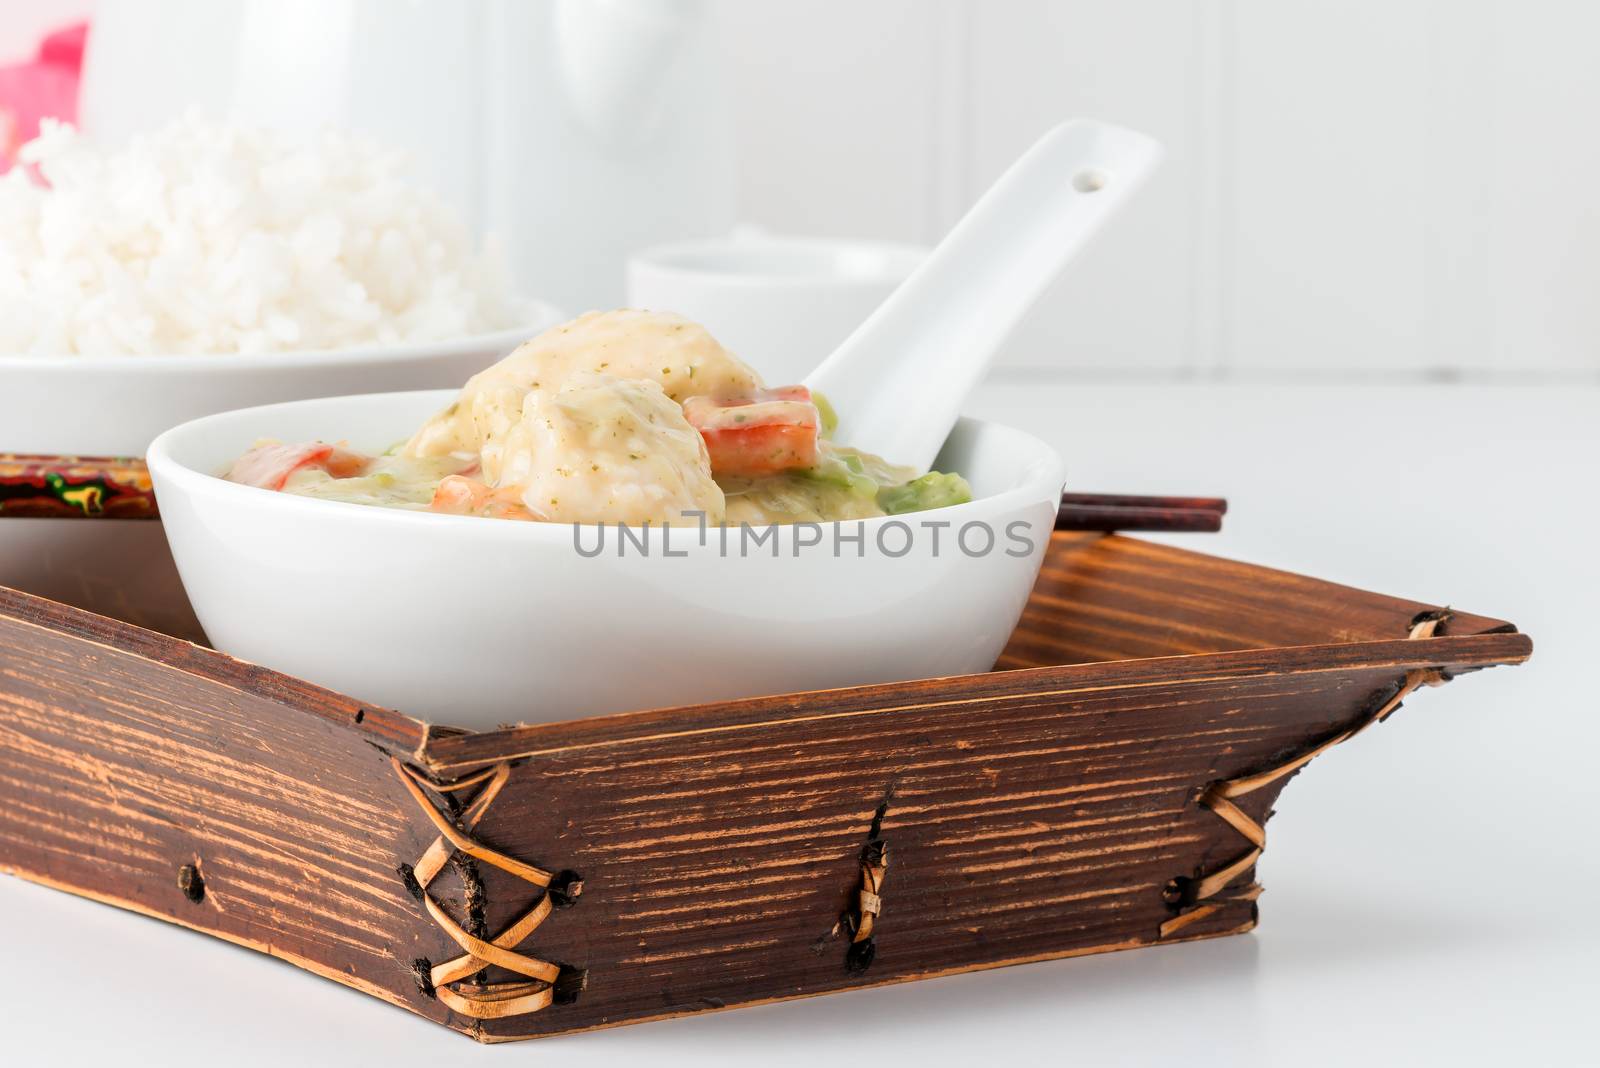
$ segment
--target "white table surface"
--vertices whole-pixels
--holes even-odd
[[[650,1061],[652,1068],[759,1061],[764,1065],[995,1063],[1245,1065],[1378,1063],[1569,1064],[1600,1060],[1587,1024],[1600,991],[1595,767],[1600,755],[1598,699],[1600,387],[1019,385],[987,385],[973,410],[1027,427],[1066,449],[1081,489],[1227,494],[1233,505],[1224,534],[1178,538],[1183,544],[1515,621],[1537,641],[1530,665],[1475,674],[1413,697],[1393,720],[1318,760],[1284,791],[1258,876],[1266,888],[1256,933],[1212,942],[1053,962],[504,1047],[482,1047],[384,1004],[244,949],[18,881],[0,877],[0,1064],[400,1065],[580,1058],[585,1068]]]

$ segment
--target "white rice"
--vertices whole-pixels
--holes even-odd
[[[21,165],[0,178],[0,354],[72,355],[269,353],[442,340],[516,326],[517,312],[498,259],[475,254],[464,227],[435,196],[403,179],[399,158],[362,140],[325,132],[307,142],[188,116],[109,155],[98,150],[68,125],[48,122],[20,154],[49,184],[41,187]]]

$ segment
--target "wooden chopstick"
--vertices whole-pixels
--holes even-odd
[[[1174,532],[1218,532],[1222,525],[1222,513],[1208,510],[1182,509],[1132,508],[1099,506],[1065,505],[1059,509],[1055,525],[1057,531],[1107,531]]]
[[[12,454],[0,454],[0,518],[88,518],[159,519],[151,479],[143,460],[134,458]]]
[[[0,454],[0,518],[13,517],[159,519],[159,513],[145,462],[135,458]],[[1062,497],[1054,529],[1085,531],[1210,532],[1220,531],[1228,503],[1222,498],[1145,496],[1114,494],[1065,493]]]
[[[1142,496],[1132,495],[1088,493],[1069,493],[1062,494],[1062,504],[1093,506],[1100,506],[1212,511],[1225,514],[1227,510],[1227,502],[1224,498],[1201,497]]]
[[[1062,496],[1055,526],[1055,530],[1096,531],[1184,532],[1215,532],[1220,530],[1227,505],[1223,498],[1161,497],[1107,494],[1067,493]]]

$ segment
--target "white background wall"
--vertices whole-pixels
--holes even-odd
[[[932,240],[1031,139],[1061,117],[1091,115],[1143,128],[1167,142],[1169,161],[1138,202],[1060,283],[1028,323],[1013,360],[1034,367],[1192,376],[1592,378],[1600,376],[1600,69],[1600,3],[1584,0],[840,0],[720,0],[739,92],[745,217],[786,230]]]
[[[726,39],[739,119],[742,217],[780,231],[933,241],[1033,137],[1061,118],[1087,114],[1140,127],[1166,141],[1170,159],[1137,202],[1046,297],[1012,348],[1012,373],[1217,377],[1536,380],[1600,378],[1600,61],[1600,1],[1563,0],[712,0]],[[0,0],[0,57],[17,54],[43,27],[92,8],[92,0]]]

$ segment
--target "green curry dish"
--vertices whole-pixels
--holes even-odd
[[[845,489],[855,496],[871,499],[877,495],[881,483],[866,471],[865,465],[860,455],[833,449],[827,449],[816,467],[796,473],[796,477]]]
[[[889,516],[941,508],[970,502],[972,498],[970,484],[959,474],[934,471],[899,485],[885,487],[877,492],[877,505]]]
[[[819,451],[819,461],[814,467],[759,479],[720,477],[717,481],[727,496],[728,523],[817,522],[861,519],[920,511],[970,501],[971,489],[962,476],[935,472],[915,478],[915,469],[888,462],[872,454],[824,441]]]

